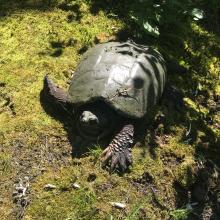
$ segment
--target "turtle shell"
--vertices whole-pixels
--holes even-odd
[[[153,107],[162,94],[164,88],[166,76],[166,69],[164,60],[160,53],[151,47],[147,47],[142,45],[138,45],[132,42],[126,42],[122,43],[118,42],[107,42],[109,43],[100,44],[90,49],[85,53],[74,74],[68,93],[68,100],[74,104],[79,105],[100,100],[104,101],[116,110],[125,115],[132,118],[142,118],[152,106]]]

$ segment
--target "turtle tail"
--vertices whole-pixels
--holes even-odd
[[[121,170],[123,173],[127,168],[128,166],[132,164],[132,159],[131,148],[133,147],[134,141],[134,125],[130,124],[126,124],[121,130],[115,137],[109,145],[103,152],[102,154],[103,160],[104,165],[105,165],[109,162],[110,167],[110,171],[117,169]]]

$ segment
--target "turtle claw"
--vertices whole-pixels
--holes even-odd
[[[104,166],[108,163],[112,156],[112,152],[113,153],[110,147],[107,147],[102,153],[101,158],[102,156],[102,162]]]
[[[108,147],[103,151],[102,156],[103,157],[102,160],[103,166],[107,166],[110,167],[110,172],[114,172],[116,170],[123,172],[125,172],[126,169],[127,171],[128,166],[132,164],[132,156],[129,149],[124,149],[121,151],[114,151],[110,148]]]

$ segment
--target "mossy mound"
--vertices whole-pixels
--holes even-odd
[[[15,217],[27,219],[170,219],[180,219],[195,218],[210,214],[214,217],[219,214],[219,190],[218,186],[219,176],[220,117],[219,112],[220,82],[220,39],[218,35],[207,31],[202,24],[191,23],[189,36],[182,41],[182,48],[172,48],[161,39],[154,44],[161,52],[176,58],[177,62],[188,71],[184,73],[176,71],[169,73],[168,81],[183,91],[185,107],[180,109],[173,105],[167,104],[169,100],[164,100],[156,107],[149,120],[148,129],[143,142],[133,150],[134,165],[125,175],[111,174],[101,168],[99,157],[101,150],[99,146],[91,146],[90,150],[78,158],[72,157],[76,149],[71,144],[71,130],[67,130],[67,126],[46,113],[42,107],[41,94],[45,74],[49,73],[56,82],[66,87],[83,52],[94,44],[111,40],[119,40],[133,35],[131,23],[109,10],[103,10],[103,3],[94,5],[94,1],[6,1],[0,0],[0,51],[0,193],[0,211],[2,219],[14,219]],[[15,200],[13,191],[20,185],[26,185],[27,190],[24,195]],[[118,202],[126,204],[125,209],[118,209],[112,206],[111,202]],[[45,184],[53,184],[56,188],[49,190],[45,189]],[[118,8],[114,11],[122,11],[126,12],[126,8]],[[74,183],[79,184],[80,188],[76,190]],[[148,38],[139,40],[146,43]],[[189,208],[192,203],[198,204]],[[197,194],[201,195],[198,199]]]

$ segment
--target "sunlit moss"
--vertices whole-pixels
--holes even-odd
[[[1,94],[7,94],[14,108],[5,105],[6,101],[4,95],[0,100],[0,145],[5,149],[0,154],[0,164],[1,180],[11,183],[9,187],[2,189],[5,200],[0,211],[5,219],[12,216],[12,208],[11,193],[13,186],[13,180],[24,174],[24,166],[21,173],[19,165],[28,161],[27,170],[39,176],[30,183],[30,191],[31,202],[27,208],[24,219],[125,219],[138,219],[142,216],[147,219],[168,219],[172,216],[186,216],[185,209],[179,209],[169,212],[176,209],[175,201],[177,194],[174,183],[180,184],[184,189],[189,187],[194,181],[195,176],[194,171],[196,164],[197,145],[204,140],[210,140],[216,144],[220,134],[217,125],[220,119],[216,113],[213,117],[214,125],[205,123],[201,127],[201,118],[204,119],[209,113],[209,106],[205,106],[193,97],[195,93],[207,91],[207,99],[211,99],[220,94],[219,79],[219,56],[215,53],[219,46],[219,38],[198,25],[192,24],[192,34],[185,41],[185,54],[180,54],[179,64],[187,68],[187,73],[168,76],[169,80],[178,87],[182,88],[185,95],[186,108],[182,114],[175,110],[161,107],[161,111],[165,116],[165,122],[160,124],[154,132],[158,139],[156,144],[150,142],[134,148],[133,153],[134,164],[127,173],[122,176],[115,174],[110,174],[102,168],[99,159],[101,148],[97,146],[81,157],[72,159],[70,153],[66,157],[69,162],[65,165],[62,159],[65,146],[71,149],[66,130],[62,124],[45,113],[40,102],[40,94],[43,84],[43,78],[48,72],[54,80],[65,88],[84,50],[98,41],[103,42],[116,38],[117,33],[127,25],[116,17],[118,16],[110,16],[102,10],[95,15],[90,12],[90,1],[76,0],[78,1],[69,1],[70,6],[79,4],[78,11],[64,10],[60,5],[67,1],[52,1],[52,6],[37,7],[37,3],[31,8],[33,1],[26,1],[27,6],[22,9],[20,1],[12,1],[10,5],[4,5],[8,10],[7,16],[0,18],[0,82],[6,84],[0,89]],[[192,121],[197,125],[197,137],[193,144],[183,143],[183,137],[187,130],[184,126]],[[109,202],[121,202],[127,205],[126,210],[116,210]],[[45,191],[44,186],[49,183],[54,184],[57,188],[52,191]],[[53,152],[60,159],[60,163],[50,161]],[[138,180],[149,175],[149,182],[143,183]],[[72,186],[75,181],[82,187],[78,190]],[[45,148],[51,147],[55,151],[49,150],[45,152]],[[212,136],[208,133],[205,129],[213,131]],[[91,174],[95,180],[88,179]],[[61,148],[56,148],[57,144]],[[163,48],[162,44],[159,48]]]
[[[195,111],[199,113],[204,114],[204,115],[208,113],[208,109],[204,108],[203,106],[199,106],[199,105],[188,98],[185,98],[184,100],[187,106],[188,104],[189,108],[191,108]]]

